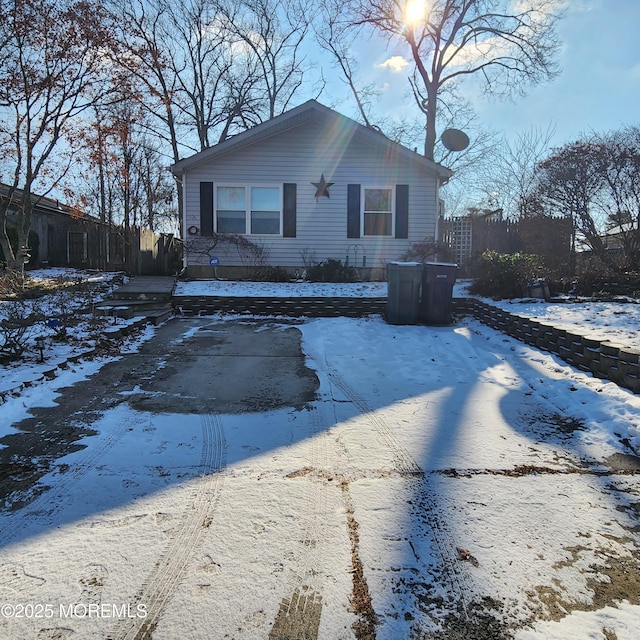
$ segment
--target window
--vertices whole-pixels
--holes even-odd
[[[393,192],[392,188],[367,188],[365,187],[363,191],[364,196],[363,219],[364,236],[391,236],[393,231]]]
[[[245,187],[217,187],[217,229],[218,233],[227,233],[246,234],[246,191]]]
[[[269,187],[251,187],[251,234],[280,234],[280,203],[281,201],[279,188]]]
[[[277,235],[281,234],[282,204],[281,188],[277,186],[217,186],[216,193],[216,229],[218,233],[226,233],[264,235]]]

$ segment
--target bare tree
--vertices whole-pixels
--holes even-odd
[[[292,100],[302,85],[305,72],[305,58],[301,53],[301,47],[308,33],[314,10],[298,0],[244,0],[240,2],[221,3],[220,11],[224,13],[229,31],[244,47],[245,53],[255,61],[260,87],[264,95],[264,119],[270,119],[288,109]]]
[[[74,150],[81,142],[77,127],[79,116],[104,97],[107,86],[104,79],[109,67],[107,53],[112,41],[112,24],[100,3],[82,0],[1,0],[3,18],[0,22],[0,42],[3,42],[0,71],[0,181],[8,185],[8,196],[0,205],[0,241],[9,269],[21,271],[24,265],[22,250],[27,247],[32,212],[37,200],[34,195],[36,187],[41,197],[60,184],[74,160]],[[7,224],[10,208],[16,216],[18,229],[18,247],[14,251],[7,234]],[[62,141],[66,142],[65,153],[61,153]]]
[[[123,18],[118,24],[119,29],[118,40],[123,50],[118,62],[138,85],[139,90],[144,97],[141,104],[152,117],[160,122],[161,126],[153,126],[153,134],[170,147],[170,161],[177,162],[181,157],[181,137],[176,110],[178,95],[177,78],[170,64],[174,44],[169,32],[169,5],[163,0],[109,0],[113,11]]]
[[[174,102],[182,120],[197,133],[198,151],[209,147],[212,143],[211,134],[225,121],[224,108],[227,103],[226,97],[223,93],[225,76],[232,71],[234,64],[231,44],[217,3],[210,0],[189,0],[179,3],[173,3],[167,0],[168,31],[165,35],[165,43],[169,48],[169,64],[176,79],[179,99]]]
[[[559,0],[522,0],[516,3],[504,0],[410,0],[344,0],[349,9],[349,25],[356,29],[365,26],[382,35],[391,43],[405,46],[415,68],[410,81],[415,101],[425,120],[424,156],[433,160],[437,136],[437,118],[440,97],[451,84],[472,77],[482,82],[486,91],[497,95],[508,94],[553,77],[557,72],[555,57],[558,47],[555,29]]]
[[[513,219],[530,217],[539,213],[539,209],[536,204],[535,192],[537,185],[536,173],[538,165],[548,156],[551,141],[555,133],[555,127],[549,126],[545,131],[534,127],[518,134],[513,141],[503,138],[481,176],[487,204],[491,209],[501,209],[505,218]]]
[[[358,81],[359,73],[359,66],[353,54],[353,40],[362,37],[362,28],[355,29],[349,22],[344,10],[349,6],[340,0],[324,0],[321,5],[317,20],[315,24],[315,33],[316,39],[320,46],[331,55],[334,65],[340,69],[342,81],[347,85],[355,101],[362,122],[368,127],[373,127],[370,114],[372,100],[379,94],[372,85],[361,86]],[[398,135],[403,135],[402,131],[398,131]]]
[[[606,218],[606,228],[608,232],[615,235],[619,242],[622,255],[620,268],[636,270],[640,269],[640,127],[630,126],[595,139],[602,145],[604,153],[603,184],[597,200]]]
[[[141,122],[141,130],[162,143],[157,151],[164,153],[167,165],[179,161],[184,154],[202,150],[210,145],[212,128],[226,123],[226,80],[224,76],[231,64],[224,36],[214,0],[191,0],[178,4],[163,0],[109,0],[112,10],[122,17],[118,39],[124,51],[117,62],[137,84],[137,90],[129,99],[138,101],[145,114]],[[183,196],[182,185],[174,181],[178,218],[182,224],[179,214],[182,209]],[[167,202],[167,197],[160,197],[158,201]]]
[[[537,167],[537,196],[545,201],[555,215],[563,216],[572,220],[574,232],[572,243],[572,252],[575,257],[576,243],[576,234],[605,264],[610,262],[602,236],[604,225],[598,214],[596,199],[604,184],[605,152],[603,145],[595,141],[576,141],[557,149]]]
[[[156,144],[147,136],[141,142],[137,170],[139,175],[143,198],[143,203],[141,223],[152,231],[174,231],[179,228],[180,222],[179,211],[175,208],[174,186],[170,175],[162,163],[162,156],[159,152]]]
[[[92,171],[86,173],[85,192],[92,197],[87,199],[87,204],[97,210],[101,219],[110,223],[122,224],[125,229],[132,227],[144,227],[154,230],[168,229],[175,230],[179,223],[175,206],[175,184],[166,168],[163,155],[159,151],[160,141],[147,133],[149,114],[142,109],[140,98],[131,86],[122,85],[123,99],[102,109],[95,109],[95,119],[87,143],[92,149],[87,161]]]

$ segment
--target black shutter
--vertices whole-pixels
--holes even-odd
[[[347,238],[360,238],[360,200],[361,188],[359,184],[348,184],[347,203]]]
[[[200,234],[203,236],[213,236],[213,182],[200,182]]]
[[[294,183],[283,183],[283,237],[296,237],[296,224],[297,202],[297,185]]]
[[[396,210],[395,233],[395,238],[400,239],[408,239],[408,229],[409,189],[409,185],[396,185]]]

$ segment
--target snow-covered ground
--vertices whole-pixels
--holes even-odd
[[[574,369],[551,354],[543,353],[467,318],[452,327],[393,326],[376,317],[311,319],[298,324],[307,365],[316,372],[320,384],[317,397],[305,410],[283,409],[244,414],[159,414],[134,409],[124,402],[100,412],[92,426],[98,434],[84,439],[85,449],[67,455],[41,483],[51,487],[24,508],[0,515],[0,638],[133,638],[150,619],[154,638],[286,638],[279,621],[299,608],[316,617],[315,637],[328,640],[360,637],[354,624],[367,618],[351,599],[360,562],[379,640],[427,637],[454,614],[464,623],[482,603],[488,613],[521,629],[502,627],[486,638],[635,640],[640,624],[638,580],[640,475],[612,472],[611,459],[640,449],[640,396]],[[617,342],[635,346],[639,305],[581,306],[524,302],[504,303],[509,310],[600,332]],[[0,404],[0,437],[38,407],[52,406],[66,387],[88,380],[106,359],[80,363]],[[282,295],[282,286],[200,282],[179,284],[182,295]],[[385,285],[296,285],[285,285],[301,295],[386,295]],[[235,318],[179,319],[185,329],[172,348],[201,335],[225,335],[225,324]],[[159,330],[149,328],[130,349],[135,352]],[[290,325],[274,318],[272,325],[285,331]]]
[[[100,301],[126,279],[123,274],[110,272],[86,271],[64,268],[49,268],[28,271],[28,277],[44,285],[71,284],[79,287],[62,287],[54,293],[38,298],[17,302],[10,300],[0,301],[0,322],[8,317],[25,317],[35,313],[43,319],[28,327],[22,339],[26,347],[22,358],[0,365],[0,402],[3,394],[42,381],[44,374],[79,353],[94,349],[97,340],[139,319],[128,320],[91,314],[91,307]],[[5,341],[0,334],[0,346]]]
[[[629,347],[640,347],[640,301],[625,303],[616,303],[583,301],[569,301],[561,303],[548,303],[543,300],[528,299],[514,300],[494,300],[480,297],[478,298],[515,314],[519,314],[570,329],[585,336],[617,342]],[[191,296],[206,295],[225,296],[298,297],[387,297],[387,282],[356,283],[254,283],[230,281],[192,281],[177,283],[176,295]],[[469,297],[467,281],[459,281],[454,286],[453,297]]]

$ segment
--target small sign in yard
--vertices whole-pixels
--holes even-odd
[[[214,267],[219,265],[219,258],[214,256],[212,258],[211,256],[209,262],[210,266],[214,266]]]

